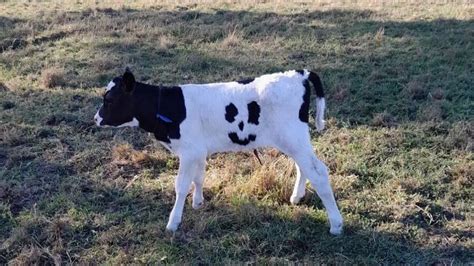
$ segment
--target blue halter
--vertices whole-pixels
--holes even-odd
[[[157,113],[156,118],[160,119],[165,122],[168,123],[172,123],[173,121],[169,118],[163,115],[159,114],[158,115]]]
[[[165,116],[158,113],[156,114],[156,118],[160,119],[166,123],[172,123],[173,121],[169,118]],[[158,112],[160,111],[161,99],[161,88],[159,88],[158,106]]]

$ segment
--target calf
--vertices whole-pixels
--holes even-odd
[[[194,183],[192,207],[196,209],[202,205],[204,199],[202,190],[204,178],[206,156],[217,152],[250,150],[260,147],[275,147],[295,160],[297,172],[296,182],[290,201],[296,205],[305,194],[305,183],[307,178],[321,199],[327,211],[330,224],[330,234],[341,234],[343,222],[328,179],[328,168],[315,155],[311,144],[308,123],[310,99],[310,82],[314,86],[316,94],[316,129],[320,132],[324,127],[323,119],[325,107],[324,93],[320,79],[316,74],[307,70],[290,71],[260,76],[254,79],[234,82],[203,84],[191,84],[168,87],[149,85],[135,81],[134,75],[127,69],[123,76],[114,78],[108,85],[103,98],[103,104],[94,117],[97,126],[132,127],[139,127],[151,133],[169,150],[179,157],[179,170],[175,182],[176,199],[166,228],[171,231],[176,231],[181,221],[185,200],[192,183]]]

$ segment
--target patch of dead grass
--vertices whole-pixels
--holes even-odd
[[[280,203],[287,203],[291,195],[294,181],[294,172],[295,170],[293,162],[285,156],[281,155],[275,160],[265,160],[264,164],[251,173],[249,179],[238,186],[235,187],[236,192],[242,195],[244,195],[250,198],[262,199],[266,199]]]
[[[374,126],[383,127],[392,127],[396,125],[396,118],[392,115],[386,111],[383,111],[385,112],[375,114],[372,120],[372,123],[370,123]]]
[[[241,44],[243,40],[243,35],[241,31],[240,31],[235,27],[230,31],[228,32],[226,37],[222,40],[221,45],[222,48],[230,48],[235,47],[241,45]]]
[[[64,68],[56,67],[50,67],[43,70],[41,74],[41,83],[43,87],[48,88],[61,87],[66,85],[65,75],[66,75]]]
[[[426,121],[438,122],[442,121],[444,117],[444,112],[441,105],[441,102],[437,101],[432,101],[428,103],[425,106],[419,110],[418,118],[423,121],[428,122]]]

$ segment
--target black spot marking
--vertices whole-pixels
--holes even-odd
[[[308,123],[309,118],[309,114],[310,94],[310,86],[308,80],[304,80],[303,83],[304,88],[305,86],[305,92],[303,96],[303,102],[300,108],[299,113],[299,119],[303,122]]]
[[[304,70],[296,70],[296,73],[297,71],[300,75],[304,76]]]
[[[255,141],[256,139],[256,135],[252,134],[249,134],[248,137],[241,140],[238,136],[237,133],[233,132],[231,133],[228,134],[228,135],[232,142],[243,146],[248,145],[251,141]]]
[[[260,107],[257,102],[253,101],[247,105],[249,114],[248,121],[248,123],[251,123],[257,125],[259,124],[260,108]]]
[[[235,116],[237,116],[238,112],[238,110],[234,104],[232,103],[230,103],[230,104],[226,106],[226,110],[225,119],[230,123],[234,122],[235,120]]]
[[[237,83],[245,85],[246,84],[248,84],[254,81],[254,78],[250,78],[246,79],[237,81]]]
[[[243,131],[244,125],[243,121],[241,121],[238,125],[239,129],[242,131]]]

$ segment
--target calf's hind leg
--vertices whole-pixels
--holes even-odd
[[[306,176],[316,191],[326,209],[330,225],[330,233],[336,235],[342,233],[343,220],[336,203],[329,179],[328,171],[326,165],[318,159],[312,150],[311,144],[309,147],[304,153],[299,151],[290,155],[297,163],[301,169],[303,175]]]
[[[328,170],[325,164],[318,159],[314,153],[312,147],[309,134],[303,135],[295,133],[298,132],[306,132],[301,130],[299,131],[294,131],[288,135],[293,137],[283,138],[286,142],[281,142],[278,148],[289,156],[294,159],[301,172],[295,186],[294,192],[297,191],[293,195],[301,196],[304,192],[304,176],[308,179],[320,198],[327,212],[330,225],[330,233],[336,235],[340,234],[342,232],[343,220],[336,203],[332,189],[329,180]]]
[[[300,168],[296,162],[295,165],[297,173],[296,179],[292,195],[291,194],[290,202],[293,204],[298,204],[303,197],[304,197],[305,193],[306,178],[305,177],[302,173]]]

